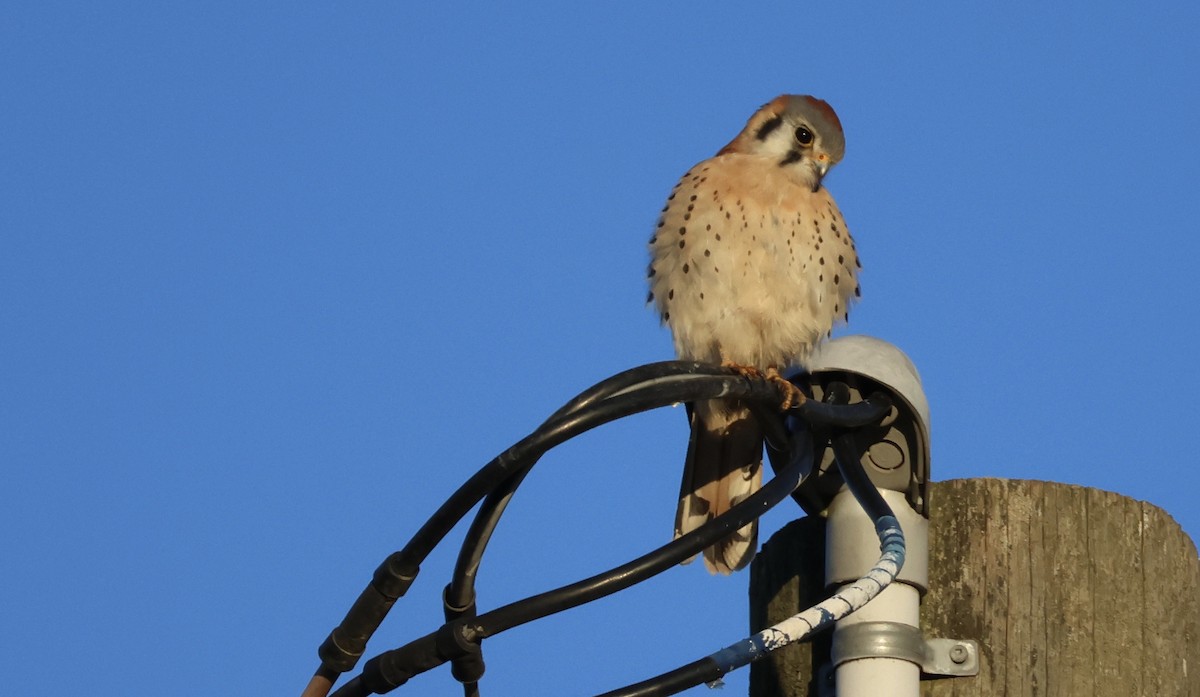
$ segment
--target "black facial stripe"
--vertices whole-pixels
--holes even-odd
[[[782,167],[799,161],[804,158],[801,151],[793,149],[789,151],[785,157],[778,163]]]
[[[755,137],[759,140],[765,140],[770,133],[781,126],[783,122],[783,118],[781,115],[777,115],[762,124],[757,132]]]

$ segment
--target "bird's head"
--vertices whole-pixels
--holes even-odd
[[[781,95],[762,107],[750,118],[742,132],[730,143],[721,150],[720,154],[735,152],[765,156],[774,160],[778,166],[788,169],[790,174],[815,191],[820,188],[822,178],[844,156],[845,140],[840,121],[828,103],[807,95]]]

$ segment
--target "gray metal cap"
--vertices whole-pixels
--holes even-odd
[[[902,398],[919,418],[926,444],[929,438],[930,420],[929,405],[916,367],[906,354],[892,344],[874,337],[863,335],[852,335],[824,341],[817,345],[805,365],[809,373],[840,371],[861,375],[883,384],[890,388]]]

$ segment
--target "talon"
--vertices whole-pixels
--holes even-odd
[[[740,375],[750,379],[763,379],[764,375],[759,369],[753,366],[739,364],[729,360],[724,360],[720,363],[722,367],[732,369]]]
[[[776,384],[784,396],[780,406],[781,411],[786,411],[804,402],[807,398],[805,394],[791,382],[784,378],[774,366],[770,366],[764,371],[754,366],[739,364],[729,360],[722,360],[721,366],[732,370],[743,377],[754,380],[764,380]]]
[[[765,376],[768,381],[775,383],[779,386],[784,394],[784,398],[780,407],[782,411],[787,411],[793,407],[803,403],[806,399],[806,395],[797,387],[781,375],[775,367],[768,367]]]

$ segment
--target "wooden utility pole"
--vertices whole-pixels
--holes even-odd
[[[1152,505],[1105,491],[1039,481],[972,479],[932,483],[930,498],[930,590],[921,603],[922,630],[925,637],[978,640],[982,659],[979,676],[923,681],[922,697],[1200,697],[1200,561],[1194,544],[1167,513]],[[790,524],[770,538],[751,569],[751,630],[758,631],[823,599],[824,520],[810,516]],[[820,697],[821,692],[812,668],[828,662],[829,633],[810,643],[789,646],[752,665],[750,697]],[[877,694],[887,697],[887,685]]]

